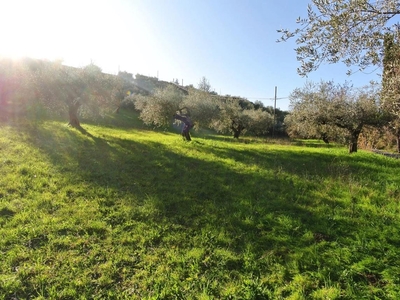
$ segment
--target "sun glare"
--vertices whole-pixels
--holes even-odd
[[[87,64],[92,60],[104,60],[112,54],[110,46],[118,36],[118,32],[113,32],[113,24],[117,23],[111,7],[105,2],[97,1],[22,1],[0,1],[0,28],[2,28],[0,55],[15,58],[26,56],[51,60],[58,59],[64,60],[72,64],[81,65]]]
[[[115,73],[120,69],[155,76],[157,71],[169,60],[163,47],[158,45],[157,37],[152,35],[147,23],[150,16],[146,17],[139,7],[140,3],[135,2],[92,0],[71,0],[67,1],[61,0],[56,1],[50,0],[22,0],[0,1],[0,27],[2,31],[0,38],[0,56],[15,58],[26,56],[36,58],[52,60],[62,60],[65,64],[80,67],[92,62],[98,65],[106,72]],[[146,70],[151,70],[151,74]]]
[[[50,58],[53,51],[53,47],[50,42],[51,38],[59,23],[53,15],[46,16],[44,8],[46,3],[37,3],[34,1],[2,1],[0,9],[1,12],[0,25],[2,29],[1,46],[0,50],[2,55],[13,57],[28,56],[46,58]]]

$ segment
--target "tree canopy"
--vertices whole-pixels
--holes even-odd
[[[303,76],[317,69],[324,62],[331,63],[344,62],[348,68],[356,66],[359,70],[363,70],[372,65],[381,65],[384,53],[383,49],[384,37],[388,34],[396,33],[399,28],[397,23],[391,21],[400,13],[400,2],[395,0],[378,0],[374,1],[364,0],[311,0],[307,10],[307,18],[297,18],[298,28],[294,30],[284,29],[277,30],[283,35],[277,41],[285,41],[295,36],[298,47],[295,50],[301,65],[298,69],[298,73]]]
[[[50,110],[53,111],[57,110],[61,112],[68,110],[69,118],[69,124],[74,127],[80,127],[79,114],[93,117],[101,115],[106,111],[111,111],[115,106],[117,101],[115,90],[117,86],[115,76],[102,73],[102,70],[94,64],[90,64],[82,68],[77,68],[65,66],[59,62],[33,61],[29,65],[33,86],[37,96],[37,101]]]
[[[176,122],[190,123],[183,135],[189,140],[188,130],[193,127],[196,129],[203,128],[213,129],[219,132],[226,133],[233,133],[234,138],[239,138],[239,136],[247,131],[258,136],[265,135],[271,127],[273,122],[273,116],[265,109],[254,109],[254,105],[248,100],[236,97],[221,97],[205,91],[193,88],[183,91],[174,85],[170,85],[166,87],[157,89],[154,94],[146,96],[140,96],[135,99],[135,108],[140,111],[140,117],[146,124],[158,127],[162,126],[167,127],[175,120]]]
[[[350,153],[357,152],[357,144],[358,138],[365,125],[375,126],[380,125],[379,94],[375,85],[369,86],[362,89],[356,89],[348,84],[339,85],[332,82],[322,82],[318,84],[308,83],[302,88],[296,89],[291,95],[292,114],[288,116],[288,119],[290,127],[297,126],[299,131],[305,134],[309,130],[314,134],[319,134],[321,138],[333,138],[332,134],[337,135],[341,132],[348,144]]]
[[[165,128],[171,124],[173,116],[183,107],[183,99],[184,95],[176,88],[171,85],[163,89],[156,89],[153,95],[147,96],[141,96],[136,99],[135,105],[136,109],[140,111],[140,117],[145,124],[160,127],[164,126]]]

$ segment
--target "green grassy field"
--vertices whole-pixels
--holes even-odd
[[[349,155],[345,147],[327,147],[317,141],[280,144],[245,138],[246,143],[218,136],[194,134],[192,143],[183,142],[178,133],[156,132],[138,128],[84,125],[84,133],[58,122],[48,121],[34,125],[0,125],[0,299],[400,299],[400,161],[362,151]]]

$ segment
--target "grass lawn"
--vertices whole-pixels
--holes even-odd
[[[244,138],[245,143],[217,136],[194,134],[192,143],[183,142],[178,133],[156,132],[138,128],[83,125],[86,131],[80,132],[53,120],[34,125],[0,125],[0,299],[400,299],[400,161],[364,151],[349,155],[345,147],[327,147],[315,141],[282,144]]]

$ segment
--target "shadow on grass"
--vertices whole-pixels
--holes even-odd
[[[217,145],[211,146],[205,141],[181,144],[186,150],[178,152],[159,142],[144,140],[140,142],[111,135],[96,135],[86,131],[81,132],[70,128],[55,128],[42,126],[29,130],[30,142],[48,156],[56,168],[67,177],[77,182],[83,182],[98,192],[95,199],[102,214],[102,222],[106,222],[109,227],[133,235],[139,223],[147,225],[141,233],[147,241],[142,251],[153,251],[157,248],[168,249],[175,247],[188,251],[194,248],[205,248],[210,252],[225,249],[235,253],[240,259],[231,259],[223,271],[260,274],[269,258],[283,265],[295,255],[302,258],[299,272],[320,272],[320,267],[313,257],[307,261],[310,252],[321,244],[321,249],[328,249],[345,245],[352,249],[348,242],[367,234],[373,235],[380,229],[371,220],[379,220],[379,211],[368,211],[368,217],[356,217],[357,212],[345,203],[329,191],[323,193],[326,182],[332,185],[337,181],[345,181],[357,176],[376,175],[380,162],[375,161],[373,156],[338,155],[333,151],[302,151],[289,149],[259,151],[252,149],[234,149]],[[362,259],[362,251],[369,251],[361,249],[347,261],[339,261],[324,259],[326,274],[332,281],[337,282],[348,265]],[[128,214],[118,212],[121,202],[132,207]],[[201,151],[203,159],[187,156],[185,151]],[[86,196],[68,190],[69,198]],[[250,257],[256,267],[252,268],[246,260],[246,254]],[[383,257],[385,252],[378,250],[375,255]],[[149,237],[155,230],[159,231],[153,239]],[[204,273],[216,266],[208,265]],[[387,243],[397,246],[395,239]],[[107,235],[107,230],[102,230],[100,234]],[[257,166],[251,172],[249,166]],[[139,247],[136,241],[131,247]],[[375,233],[368,233],[371,228]],[[241,169],[242,164],[248,167]]]
[[[244,173],[238,168],[232,169],[220,161],[205,161],[170,151],[165,145],[155,142],[136,142],[132,140],[113,137],[100,138],[92,135],[84,129],[78,130],[67,128],[60,134],[45,127],[39,127],[29,133],[32,143],[48,156],[59,170],[78,182],[83,181],[95,187],[113,189],[121,198],[132,199],[132,205],[142,205],[151,201],[154,211],[152,216],[144,216],[139,214],[131,216],[145,222],[171,222],[180,226],[187,231],[200,231],[206,228],[215,228],[229,236],[229,245],[239,251],[250,245],[255,248],[259,256],[263,252],[283,247],[291,247],[304,242],[300,237],[307,231],[323,234],[333,240],[349,233],[350,224],[344,220],[332,221],[315,213],[315,203],[329,207],[333,207],[338,204],[327,196],[322,199],[314,194],[325,177],[342,176],[351,171],[347,169],[332,171],[335,160],[335,155],[316,153],[304,153],[293,151],[272,151],[260,152],[249,150],[236,150],[205,146],[201,143],[191,143],[201,151],[222,158],[229,158],[244,164],[255,164],[263,172]],[[291,240],[286,242],[274,240],[276,236],[268,233],[287,229]],[[319,180],[304,182],[292,180],[291,175],[301,176],[316,176]],[[115,201],[111,199],[107,205],[112,206]],[[286,225],[282,219],[289,218]],[[294,230],[300,226],[301,230]]]
[[[276,172],[285,172],[289,174],[302,177],[313,176],[322,180],[326,178],[332,178],[336,179],[345,177],[350,175],[353,177],[364,177],[376,176],[377,172],[382,169],[382,161],[373,156],[361,156],[356,154],[352,155],[347,154],[347,150],[343,148],[340,153],[334,149],[321,152],[318,147],[313,151],[305,151],[293,149],[288,146],[280,149],[271,149],[267,143],[264,151],[242,148],[238,150],[226,147],[212,146],[214,147],[206,146],[201,148],[201,151],[226,159],[230,159],[247,164],[253,164],[263,169],[270,170]],[[390,169],[399,168],[395,163],[389,163],[384,166]]]

